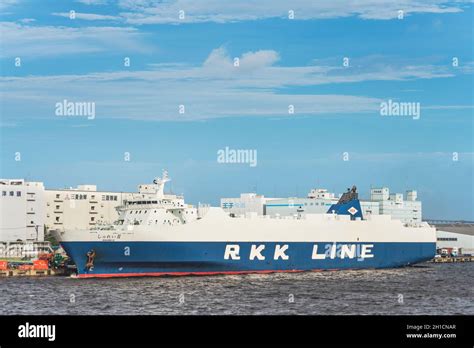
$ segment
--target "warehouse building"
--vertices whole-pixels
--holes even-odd
[[[42,182],[28,182],[22,179],[0,179],[0,188],[1,192],[0,199],[0,241],[10,242],[21,241],[44,241],[44,228],[46,213],[46,202],[44,186]]]
[[[379,213],[385,215],[391,215],[393,219],[398,219],[404,222],[422,222],[422,203],[417,200],[417,191],[412,190],[406,191],[406,199],[404,199],[403,194],[399,193],[394,194],[390,194],[389,189],[390,188],[385,187],[381,188],[372,188],[370,201],[379,203]]]
[[[461,233],[438,230],[436,231],[437,237],[437,249],[446,249],[450,250],[455,248],[459,250],[460,254],[465,255],[474,255],[474,236],[471,232],[467,232]]]
[[[254,193],[242,193],[239,198],[221,198],[220,202],[221,206],[226,212],[235,216],[239,216],[244,215],[247,213],[257,213],[257,215],[266,215],[265,210],[266,205],[268,202],[277,200],[277,198],[267,198],[262,195],[258,195]]]
[[[132,196],[132,193],[105,191],[97,191],[96,185],[80,185],[75,188],[45,190],[46,202],[46,227],[48,230],[55,229],[87,229],[101,223],[110,223],[114,221],[118,218],[117,207],[123,204],[125,200]]]

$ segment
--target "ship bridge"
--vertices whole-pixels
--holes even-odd
[[[141,225],[148,226],[162,225],[169,226],[173,226],[187,223],[200,218],[199,209],[185,203],[183,196],[164,193],[164,185],[171,180],[168,176],[167,171],[163,171],[163,175],[154,179],[152,184],[145,184],[139,185],[139,193],[135,196],[125,202],[125,204],[117,208],[120,218],[116,221],[116,225],[133,226]]]

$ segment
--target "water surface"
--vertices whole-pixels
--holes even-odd
[[[146,315],[154,314],[161,315],[229,314],[233,315],[256,314],[311,314],[315,315],[338,314],[422,314],[435,315],[474,314],[473,287],[474,263],[440,264],[427,263],[417,266],[399,269],[377,270],[338,271],[242,275],[94,279],[77,279],[66,277],[22,278],[0,278],[0,314],[25,314]]]

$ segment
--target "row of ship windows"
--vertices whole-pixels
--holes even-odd
[[[164,204],[169,203],[173,205],[174,206],[179,206],[183,207],[184,205],[178,203],[178,204],[175,202],[163,201],[159,200],[161,201],[132,201],[125,203],[128,205],[138,205],[155,204]]]
[[[177,219],[173,219],[173,221],[169,220],[163,220],[163,224],[167,224],[167,222],[170,226],[173,223],[179,223],[181,222]],[[143,220],[135,220],[133,224],[136,225],[141,225],[143,222]],[[150,225],[152,224],[152,220],[151,219],[148,223],[148,225]],[[155,224],[158,224],[158,220],[155,220]],[[186,221],[183,221],[183,224],[186,224]]]
[[[126,203],[129,205],[138,204],[156,204],[159,202],[157,201],[134,201]],[[161,205],[161,200],[160,203]]]
[[[222,206],[222,208],[245,208],[245,203],[223,203]],[[291,201],[288,205],[291,207],[292,206],[300,206],[305,205],[303,206],[308,206],[308,205],[307,201],[306,203],[291,203]],[[312,203],[309,203],[310,206],[316,205],[316,206],[320,205],[322,206],[326,205],[329,206],[330,204],[321,203],[315,202],[317,203],[310,202]]]
[[[134,211],[130,211],[130,214],[134,214],[132,213],[138,214],[142,214],[142,210],[138,210]],[[144,215],[147,211],[148,210],[143,210]],[[181,214],[181,211],[179,210],[178,209],[178,213]],[[155,211],[154,209],[154,213],[157,213],[156,209]],[[195,212],[191,211],[191,215],[192,214]],[[184,213],[188,214],[188,211],[187,211]]]

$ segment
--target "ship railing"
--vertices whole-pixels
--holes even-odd
[[[429,226],[429,224],[425,222],[408,222],[404,223],[404,226],[407,227],[419,227],[417,228],[425,227]]]
[[[114,225],[110,225],[109,224],[105,225],[101,225],[95,227],[98,227],[95,229],[103,231],[110,230],[115,230],[115,226]]]

